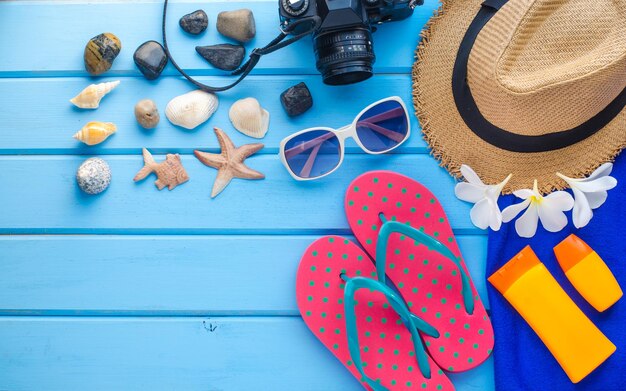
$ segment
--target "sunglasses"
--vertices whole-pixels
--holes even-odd
[[[310,128],[296,133],[282,140],[280,144],[280,159],[293,178],[301,181],[317,179],[328,175],[337,170],[343,161],[345,148],[345,140],[350,137],[354,139],[364,152],[371,154],[383,154],[396,148],[409,138],[410,132],[410,125],[408,113],[404,102],[398,96],[387,98],[374,103],[365,108],[355,119],[351,124],[338,129],[319,127]]]

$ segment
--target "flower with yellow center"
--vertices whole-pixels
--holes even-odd
[[[532,238],[536,232],[539,219],[546,231],[553,232],[558,232],[566,226],[568,221],[567,217],[564,212],[572,209],[574,205],[574,201],[571,195],[564,191],[556,191],[544,197],[538,190],[537,182],[535,179],[533,189],[522,189],[514,192],[515,196],[524,200],[520,203],[509,206],[502,211],[502,218],[504,222],[508,222],[515,218],[522,210],[526,209],[522,216],[515,222],[516,231],[520,237]]]

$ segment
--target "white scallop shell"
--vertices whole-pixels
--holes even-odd
[[[100,102],[103,97],[119,85],[121,81],[114,81],[110,82],[106,82],[97,84],[92,84],[84,89],[76,96],[69,101],[79,108],[90,109],[94,109],[98,108]]]
[[[261,107],[258,101],[254,98],[247,98],[236,101],[229,110],[229,117],[235,129],[248,136],[256,138],[263,138],[268,130],[270,117],[269,112]]]
[[[171,123],[189,129],[193,129],[208,120],[218,108],[219,101],[216,95],[211,93],[205,92],[201,90],[195,90],[188,93],[173,98],[168,104],[165,111],[166,116]]]

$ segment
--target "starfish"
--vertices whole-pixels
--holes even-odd
[[[258,151],[264,147],[262,143],[246,144],[236,148],[229,137],[220,129],[215,126],[214,130],[221,148],[221,154],[216,154],[194,150],[194,155],[205,165],[218,169],[218,173],[212,190],[211,197],[214,198],[223,191],[233,178],[250,179],[265,179],[264,174],[248,167],[244,163],[245,159]]]

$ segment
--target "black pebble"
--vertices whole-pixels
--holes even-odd
[[[180,19],[179,23],[182,29],[188,33],[195,35],[197,35],[205,31],[208,25],[208,17],[206,13],[202,10],[198,10],[186,15],[185,15]]]
[[[196,46],[196,51],[211,64],[215,67],[219,69],[231,71],[237,69],[243,61],[245,54],[245,49],[242,45],[224,44],[217,44],[219,45],[200,46]]]
[[[161,44],[155,41],[147,41],[138,47],[134,54],[133,58],[136,65],[145,77],[146,79],[151,80],[158,78],[162,72],[168,61],[167,56]]]
[[[283,107],[289,116],[296,116],[305,112],[311,108],[313,104],[313,100],[310,91],[304,82],[302,82],[289,88],[280,95],[280,99]]]

